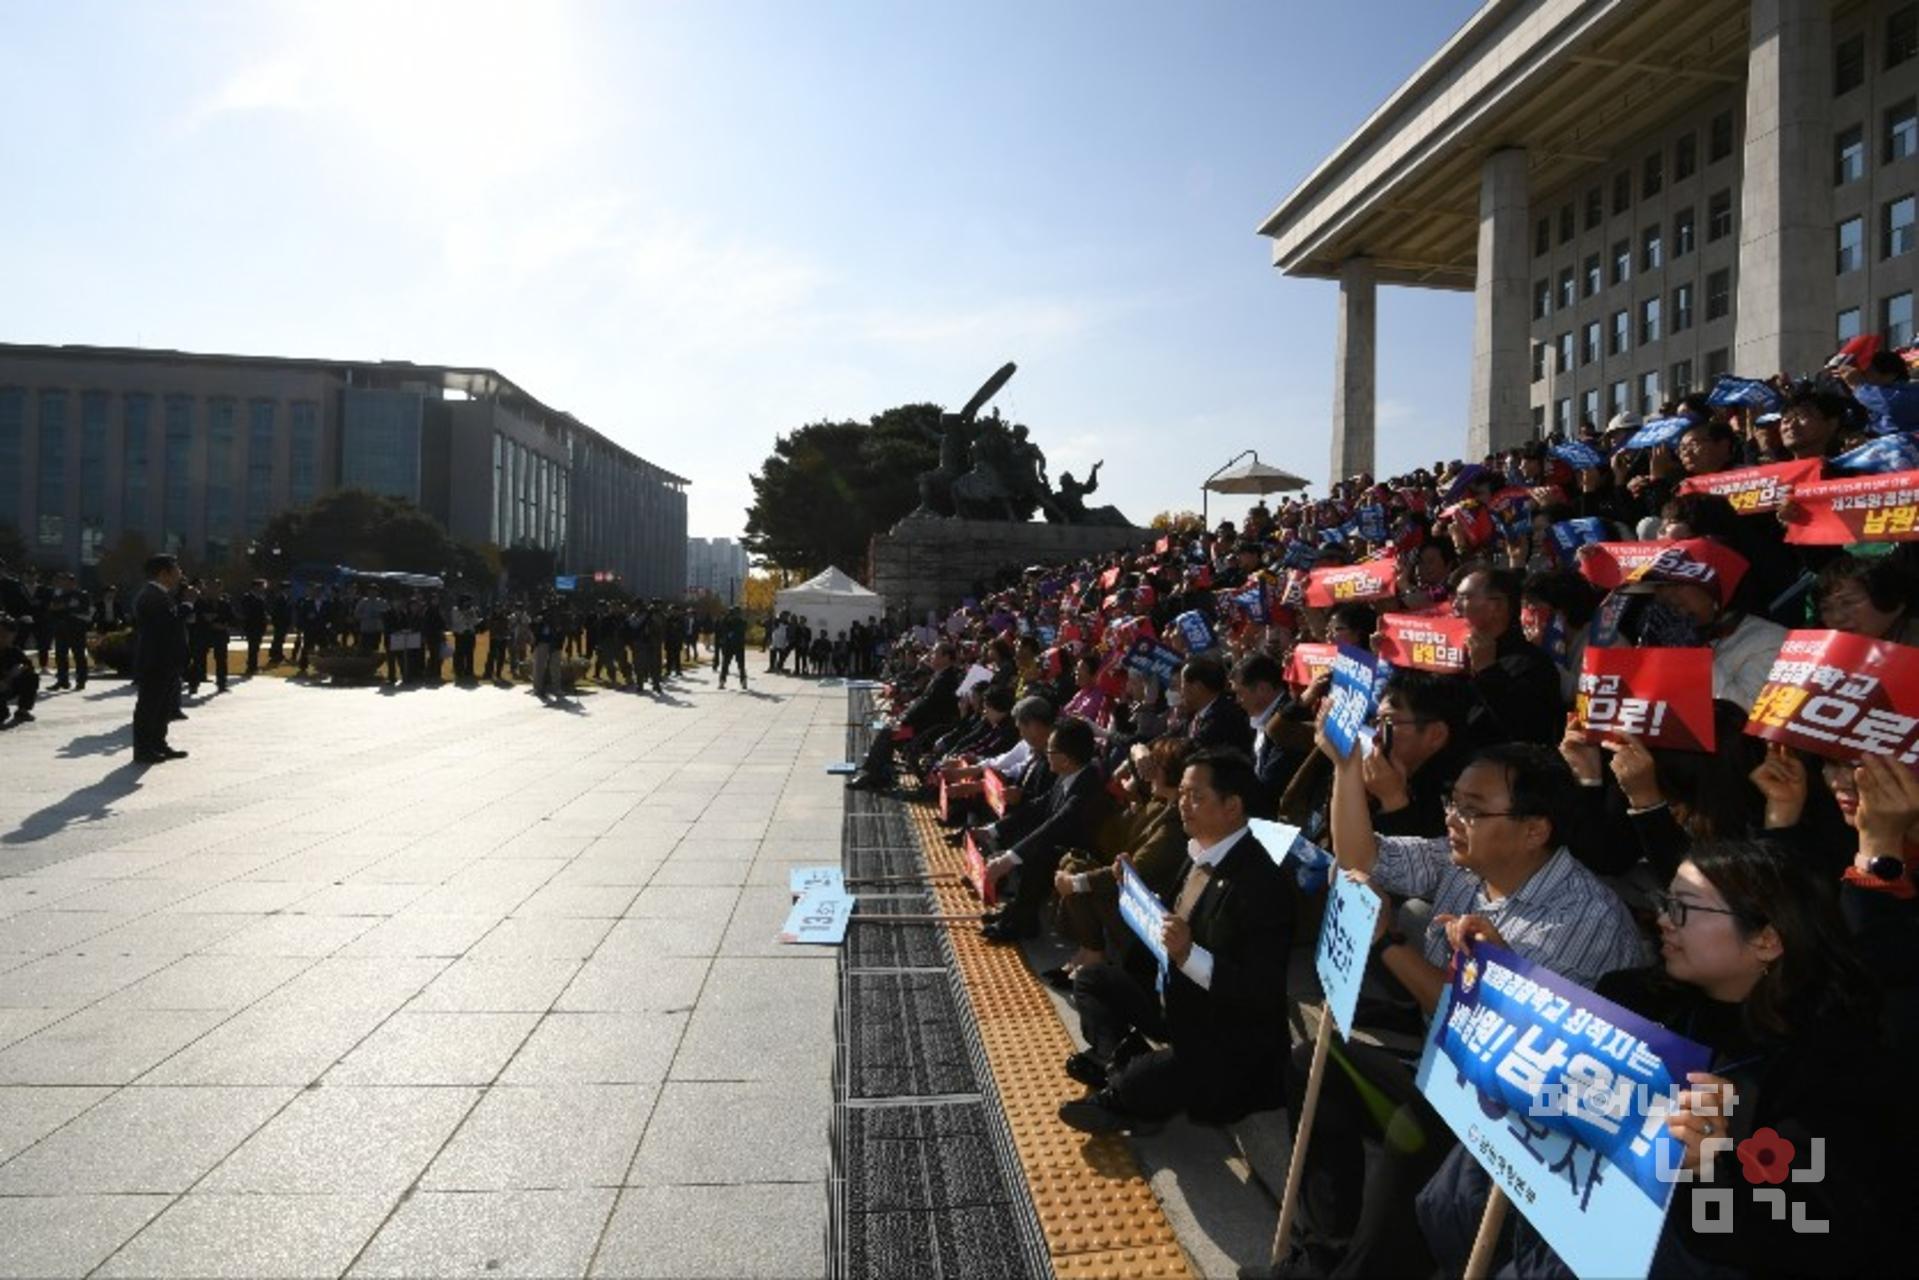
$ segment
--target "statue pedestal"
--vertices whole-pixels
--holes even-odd
[[[1152,530],[1119,525],[1074,525],[970,520],[912,514],[872,542],[873,589],[885,597],[889,609],[905,610],[913,621],[921,620],[928,609],[949,612],[965,597],[976,595],[1007,570],[1016,573],[1031,565],[1050,566],[1116,550],[1141,548],[1156,537]]]

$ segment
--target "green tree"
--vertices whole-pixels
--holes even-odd
[[[405,499],[345,488],[325,494],[309,505],[280,512],[269,520],[254,541],[250,557],[256,572],[276,578],[303,564],[345,565],[358,569],[436,574],[475,587],[491,586],[492,579],[484,550],[454,540],[434,518]]]

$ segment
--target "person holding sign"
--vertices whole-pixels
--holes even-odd
[[[1019,881],[1009,904],[981,927],[986,940],[998,943],[1018,941],[1038,934],[1041,910],[1053,888],[1053,875],[1068,849],[1103,851],[1110,856],[1111,825],[1116,812],[1115,800],[1106,789],[1101,771],[1093,762],[1097,745],[1091,727],[1083,721],[1062,717],[1047,744],[1047,762],[1054,776],[1040,821],[1012,846],[986,863],[986,874],[996,885],[1019,869]]]
[[[1855,1275],[1906,1269],[1901,1213],[1912,1201],[1909,1165],[1910,1105],[1873,1028],[1872,983],[1851,953],[1840,919],[1812,868],[1776,845],[1741,841],[1700,844],[1656,899],[1663,966],[1614,972],[1596,983],[1597,994],[1713,1051],[1709,1071],[1690,1073],[1665,1124],[1684,1149],[1679,1162],[1688,1179],[1677,1187],[1652,1264],[1652,1276],[1761,1275]],[[1456,1270],[1490,1182],[1461,1148],[1419,1197],[1419,1218],[1442,1266]],[[1515,1229],[1509,1276],[1569,1278],[1573,1273],[1526,1221]]]
[[[1225,1123],[1279,1104],[1285,1095],[1287,959],[1292,938],[1297,885],[1246,827],[1259,793],[1250,762],[1237,751],[1202,751],[1189,759],[1179,785],[1179,813],[1189,838],[1187,866],[1159,928],[1169,967],[1160,992],[1114,964],[1091,965],[1074,976],[1074,1000],[1089,1049],[1067,1059],[1066,1072],[1089,1088],[1087,1097],[1061,1105],[1061,1121],[1086,1133],[1114,1132],[1184,1112],[1203,1122]],[[1165,1044],[1161,1049],[1145,1049],[1142,1036]]]
[[[1416,942],[1391,930],[1391,909],[1381,911],[1368,967],[1382,969],[1431,1016],[1448,984],[1448,967],[1456,947],[1482,938],[1588,986],[1610,971],[1644,964],[1647,950],[1628,911],[1614,893],[1575,860],[1565,845],[1577,812],[1576,786],[1568,768],[1550,749],[1515,742],[1482,749],[1465,766],[1446,801],[1447,835],[1442,838],[1375,836],[1359,755],[1336,761],[1331,815],[1333,850],[1340,867],[1361,873],[1380,894],[1428,899],[1436,914]],[[1385,1049],[1349,1042],[1331,1050],[1343,1070],[1327,1070],[1301,1189],[1294,1242],[1303,1260],[1335,1276],[1427,1273],[1431,1268],[1413,1218],[1412,1197],[1433,1175],[1453,1143],[1449,1129],[1419,1093],[1410,1060]],[[1295,1080],[1301,1077],[1313,1047],[1294,1047]],[[1380,1142],[1377,1158],[1365,1158],[1366,1141]]]

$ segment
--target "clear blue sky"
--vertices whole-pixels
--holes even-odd
[[[1057,473],[1105,458],[1101,495],[1136,518],[1198,503],[1198,481],[1240,448],[1325,481],[1336,297],[1332,285],[1279,278],[1255,229],[1265,214],[1472,13],[1465,0],[1316,3],[616,3],[144,4],[10,2],[0,59],[0,339],[491,365],[647,457],[692,479],[690,533],[737,536],[753,471],[780,431],[820,417],[862,417],[907,400],[959,403],[1005,359],[1022,367],[997,404],[1034,428]],[[1471,297],[1393,288],[1380,295],[1381,466],[1391,470],[1459,452],[1466,406]]]

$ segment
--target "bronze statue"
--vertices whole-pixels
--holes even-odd
[[[935,470],[918,474],[917,481],[921,502],[912,515],[957,515],[953,487],[966,471],[966,460],[970,446],[974,444],[973,422],[979,411],[1010,379],[1016,371],[1016,363],[1008,362],[986,381],[957,414],[943,414],[939,431],[926,434],[940,445],[940,464]]]

